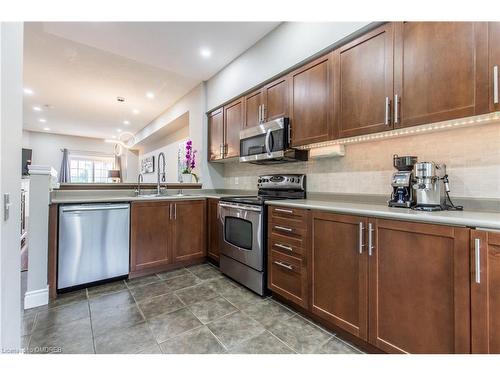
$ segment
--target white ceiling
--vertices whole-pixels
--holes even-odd
[[[54,133],[106,138],[118,135],[117,129],[134,132],[140,130],[199,83],[209,78],[277,26],[277,22],[150,22],[77,22],[73,23],[25,23],[24,70],[24,85],[34,91],[33,96],[25,95],[24,106],[24,129],[40,131],[47,126]],[[200,55],[200,48],[209,48],[213,53],[207,60]],[[154,92],[155,100],[146,98],[146,92]],[[117,95],[126,98],[124,104],[116,101]],[[33,111],[34,106],[42,106],[43,112]],[[139,115],[131,113],[134,108],[140,110]],[[123,125],[124,120],[130,121],[130,125]],[[46,119],[45,123],[39,122],[41,118]]]

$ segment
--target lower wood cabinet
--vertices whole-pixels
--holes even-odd
[[[208,230],[207,253],[208,257],[217,262],[219,261],[220,248],[222,236],[222,227],[219,216],[218,204],[219,200],[217,199],[207,199],[207,224]]]
[[[364,231],[367,225],[367,218],[333,214],[321,212],[313,212],[312,219],[311,292],[311,308],[313,313],[354,335],[363,339],[368,339],[368,258],[364,236]]]
[[[131,204],[131,239],[130,268],[131,272],[141,271],[150,268],[156,268],[171,263],[170,234],[169,236],[170,220],[170,202],[135,202]]]
[[[471,310],[472,353],[482,354],[491,353],[500,354],[500,232],[492,232],[473,230],[471,234]]]
[[[206,257],[205,201],[177,201],[132,202],[131,207],[131,234],[130,271],[131,275],[145,274],[150,270],[154,272],[173,265],[178,262],[186,262]]]
[[[447,226],[378,219],[370,219],[368,223],[368,234],[373,239],[368,241],[369,263],[369,342],[388,353],[470,353],[470,336],[469,249],[469,229]]]
[[[290,240],[282,234],[273,233],[273,227],[279,220],[280,226],[285,226],[284,219],[292,223],[293,211],[286,217],[271,211],[269,229],[269,287],[275,293],[307,309],[312,317],[329,323],[387,353],[471,353],[471,327],[472,329],[472,351],[481,353],[500,352],[500,303],[497,297],[500,293],[500,233],[473,232],[472,244],[476,236],[480,240],[481,282],[470,285],[474,257],[470,250],[470,228],[371,218],[314,211],[301,217],[307,232],[291,231]],[[308,236],[310,232],[310,239],[301,245],[292,236]],[[275,244],[288,246],[288,252]],[[295,212],[295,223],[300,222]],[[300,284],[305,277],[308,281]]]
[[[206,201],[181,201],[172,203],[172,221],[171,229],[173,257],[173,262],[187,261],[206,256]]]

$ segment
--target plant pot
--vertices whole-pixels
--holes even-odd
[[[187,173],[183,173],[182,176],[182,183],[192,183],[193,176],[191,175],[193,174]]]

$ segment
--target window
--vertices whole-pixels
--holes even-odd
[[[73,155],[70,154],[69,158],[70,160],[70,183],[105,183],[112,182],[110,178],[108,178],[108,171],[114,168],[114,157],[91,156]]]

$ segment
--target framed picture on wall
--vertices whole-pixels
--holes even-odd
[[[141,173],[145,174],[149,173],[153,173],[155,168],[155,164],[154,161],[155,157],[153,156],[152,156],[142,159],[141,164]]]

